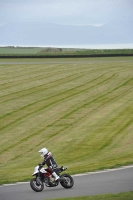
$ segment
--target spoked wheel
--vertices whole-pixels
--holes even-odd
[[[64,188],[68,189],[66,188],[70,188],[73,187],[74,183],[74,181],[72,177],[68,174],[64,174],[60,177],[61,179],[60,183]]]
[[[42,184],[40,184],[36,182],[36,178],[34,178],[30,181],[30,185],[33,190],[37,192],[41,192],[44,188],[44,185],[42,181]]]

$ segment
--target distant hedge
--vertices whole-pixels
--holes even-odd
[[[0,58],[76,58],[91,57],[111,57],[126,56],[133,56],[133,53],[117,53],[113,54],[97,54],[81,55],[66,55],[68,54],[64,55],[19,55],[21,54],[17,55],[11,55],[7,54],[9,55],[3,54],[5,55],[0,55]]]

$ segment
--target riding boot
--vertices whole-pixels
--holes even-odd
[[[52,173],[53,177],[54,175],[55,181],[59,179],[60,177],[54,172]]]

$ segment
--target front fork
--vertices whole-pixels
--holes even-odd
[[[36,176],[36,180],[37,184],[42,185],[41,176],[39,171],[38,176]]]

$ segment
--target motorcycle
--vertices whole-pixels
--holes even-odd
[[[56,171],[56,173],[60,178],[57,180],[55,180],[54,176],[50,173],[48,169],[41,167],[39,165],[34,168],[34,173],[31,175],[36,177],[32,179],[31,178],[30,184],[31,188],[35,191],[37,192],[41,192],[44,188],[44,183],[46,187],[55,187],[59,185],[59,182],[64,188],[69,189],[67,188],[72,188],[74,184],[74,181],[72,177],[68,174],[63,174],[61,175],[59,174],[67,169],[67,167],[62,167],[64,166],[56,168],[55,173]]]

